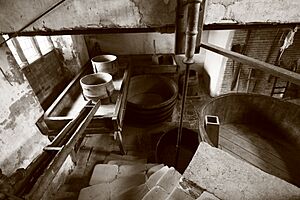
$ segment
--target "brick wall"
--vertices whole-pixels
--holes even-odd
[[[48,107],[55,98],[63,89],[70,80],[70,72],[68,72],[66,68],[64,68],[57,52],[54,50],[49,53],[31,64],[25,67],[22,71],[23,71],[39,101],[44,109]]]
[[[231,91],[231,85],[233,80],[233,76],[234,72],[239,64],[230,59],[227,61],[221,92],[223,94],[233,92],[250,92],[268,95],[270,96],[273,85],[275,78],[266,73],[256,69],[252,71],[252,78],[248,87],[248,91],[247,90],[247,86],[248,78],[251,66],[245,65],[241,65],[240,77],[236,87]],[[286,34],[281,38],[282,33],[287,33],[288,30],[279,30],[279,33],[277,34],[278,29],[259,29],[257,30],[251,30],[250,37],[246,48],[245,55],[255,58],[259,60],[275,64],[276,58],[279,52],[280,47],[283,43]],[[287,49],[284,53],[281,59],[282,65],[287,68],[296,60],[300,58],[300,53],[298,50],[300,47],[300,34],[296,33],[294,40],[294,44]],[[232,45],[239,44],[244,45],[246,38],[248,30],[236,30],[232,43]],[[276,85],[285,85],[286,82],[279,79]],[[289,93],[295,97],[299,94],[299,87],[297,87],[296,93]],[[275,42],[273,48],[272,45],[275,37],[276,37]],[[270,57],[267,59],[268,55]]]

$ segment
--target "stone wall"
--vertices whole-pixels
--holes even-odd
[[[10,174],[18,168],[27,166],[42,150],[42,148],[48,144],[48,140],[46,136],[42,135],[35,124],[38,119],[43,115],[43,111],[33,91],[26,78],[20,69],[7,46],[3,45],[0,49],[0,58],[1,68],[3,72],[0,76],[0,123],[0,143],[1,141],[0,150],[1,153],[0,158],[0,167],[4,174]]]
[[[32,25],[25,29],[25,31],[37,31],[72,30],[102,28],[135,28],[158,27],[175,24],[175,16],[176,0],[154,0],[150,1],[144,0],[125,0],[121,1],[117,0],[104,1],[90,0],[91,1],[77,0],[73,1],[67,0]],[[299,14],[300,2],[293,0],[258,0],[254,1],[248,0],[208,0],[205,24],[210,24],[226,22],[233,23],[242,24],[258,22],[270,22],[282,23],[299,22]],[[0,17],[0,32],[8,33],[15,32],[48,9],[58,1],[53,0],[17,0],[13,2],[7,1],[1,2]]]

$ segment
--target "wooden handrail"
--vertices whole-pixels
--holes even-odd
[[[208,43],[202,42],[200,46],[203,48],[222,55],[244,64],[252,66],[252,67],[263,71],[271,74],[284,80],[289,81],[297,85],[300,85],[300,74],[285,69],[278,66],[273,65],[259,60],[257,59],[246,56],[226,49]]]
[[[34,200],[38,200],[42,198],[45,192],[55,177],[62,165],[65,161],[67,157],[71,152],[76,144],[83,135],[85,130],[92,119],[94,115],[100,106],[101,105],[101,101],[99,100],[96,104],[91,110],[86,117],[80,124],[74,133],[69,140],[65,145],[55,156],[51,163],[40,178],[38,180],[28,195],[26,195],[26,199]]]

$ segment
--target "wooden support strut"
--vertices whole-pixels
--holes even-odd
[[[33,188],[30,192],[26,197],[26,199],[34,200],[38,200],[42,198],[44,193],[51,183],[57,173],[66,159],[73,149],[75,145],[82,136],[85,130],[92,119],[94,115],[100,106],[101,104],[100,99],[96,104],[91,110],[88,114],[86,118],[83,120],[65,146],[57,153],[51,163],[43,174],[38,180],[35,184]]]
[[[297,85],[300,85],[300,74],[298,73],[293,72],[279,67],[259,60],[228,50],[211,44],[202,42],[201,47],[211,51],[222,55],[247,65],[253,66],[252,67],[263,71],[269,73],[273,75],[281,78],[287,81],[289,81]]]

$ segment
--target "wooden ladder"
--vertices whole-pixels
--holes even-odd
[[[275,77],[273,85],[271,92],[271,96],[274,97],[276,95],[280,95],[280,99],[281,98],[285,97],[286,92],[290,84],[290,82],[288,81],[282,81],[284,82],[283,85],[278,85],[278,79],[280,78],[276,77]],[[297,65],[293,65],[290,70],[294,72],[298,72],[297,71],[298,66]]]

